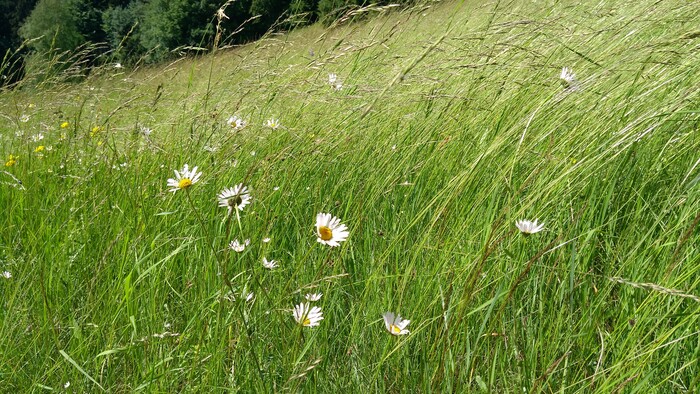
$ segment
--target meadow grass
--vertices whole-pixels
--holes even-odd
[[[426,4],[328,28],[313,26],[241,47],[152,67],[96,69],[80,83],[26,84],[0,96],[3,168],[0,174],[0,270],[12,276],[0,279],[0,390],[4,392],[487,392],[695,392],[700,384],[700,229],[700,9],[690,1],[542,2],[512,1]],[[317,242],[315,219],[318,212],[330,212],[350,228],[348,240],[334,248]],[[250,188],[252,202],[236,215],[217,205],[217,193],[241,182]],[[297,325],[291,309],[316,291],[324,319],[314,328]],[[188,188],[171,193],[166,183],[185,164],[199,167],[202,179]],[[390,310],[410,320],[410,335],[392,336],[386,330],[381,315]],[[546,229],[529,237],[519,233],[515,221],[540,219]],[[225,122],[234,114],[249,122],[237,131]],[[251,241],[242,253],[227,249],[233,239]],[[562,66],[577,74],[572,84],[559,79]],[[335,73],[344,86],[338,91],[328,84],[328,73]],[[278,269],[264,269],[262,258],[278,260]],[[271,117],[283,125],[275,130],[262,126]]]

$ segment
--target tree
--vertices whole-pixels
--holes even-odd
[[[126,6],[118,5],[108,7],[102,14],[102,28],[105,32],[107,45],[114,51],[114,60],[128,64],[132,62],[143,55],[144,50],[140,42],[140,25],[144,22],[142,17],[144,5],[141,1],[133,1]]]
[[[30,43],[30,47],[40,54],[47,54],[52,50],[72,51],[85,42],[85,38],[79,31],[77,18],[78,0],[40,0],[34,9],[19,30],[20,36],[26,40],[35,39]]]
[[[31,12],[38,0],[0,0],[0,15],[4,15],[5,23],[0,23],[0,76],[0,86],[10,83],[16,82],[22,78],[23,74],[24,65],[22,57],[26,50],[21,49],[22,41],[18,33],[19,28],[23,22]]]

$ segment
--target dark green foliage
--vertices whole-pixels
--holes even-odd
[[[368,2],[364,0],[319,0],[318,7],[318,13],[321,19],[327,24],[341,16],[350,9],[371,3],[382,3],[380,2]]]
[[[289,7],[290,16],[297,16],[293,19],[298,20],[301,18],[301,20],[306,23],[311,23],[316,21],[318,16],[318,0],[291,0]]]
[[[4,55],[11,48],[18,48],[21,42],[20,37],[25,40],[39,38],[31,42],[30,48],[41,57],[51,56],[62,51],[71,51],[86,43],[105,44],[92,50],[90,64],[97,58],[101,62],[117,61],[128,64],[143,60],[147,62],[157,62],[174,56],[211,50],[214,45],[220,46],[247,42],[260,37],[271,29],[289,29],[322,19],[327,22],[333,20],[350,8],[367,3],[363,0],[239,0],[226,2],[226,0],[38,0],[0,0],[0,13],[7,15],[8,23],[0,26],[0,55]],[[223,8],[224,18],[217,12]],[[8,74],[1,66],[0,73]],[[97,57],[106,52],[109,56]],[[7,69],[7,58],[3,68]]]
[[[40,0],[19,31],[21,37],[26,40],[35,39],[30,43],[30,47],[41,54],[51,51],[70,51],[75,49],[86,42],[86,38],[80,33],[78,16],[79,4],[78,0]]]
[[[255,32],[260,35],[264,33],[272,26],[276,23],[289,7],[289,0],[252,0],[250,11],[250,15],[261,15],[255,22],[254,25]]]
[[[146,4],[143,14],[144,23],[141,27],[140,36],[142,47],[151,53],[151,60],[160,60],[169,56],[170,52],[177,48],[191,49],[210,46],[213,41],[215,30],[214,24],[216,11],[221,5],[219,1],[205,0],[194,2],[187,0],[153,0]]]
[[[142,22],[142,9],[145,5],[139,1],[134,1],[125,6],[120,5],[112,6],[105,10],[102,15],[103,29],[105,32],[107,45],[114,50],[113,58],[117,61],[127,63],[134,59],[138,59],[144,52],[143,48],[140,44],[139,26]]]
[[[14,82],[22,77],[23,64],[21,56],[25,51],[19,50],[21,46],[22,41],[19,36],[18,31],[22,23],[29,14],[36,4],[37,0],[0,0],[0,14],[4,20],[0,25],[0,76],[0,87],[5,84]]]

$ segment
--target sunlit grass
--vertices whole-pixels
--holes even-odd
[[[0,387],[9,391],[71,390],[77,392],[218,392],[222,391],[415,392],[692,392],[698,388],[700,264],[700,130],[700,51],[697,30],[700,10],[689,1],[552,4],[545,6],[522,1],[421,6],[326,30],[318,26],[269,37],[248,46],[150,68],[100,68],[78,83],[46,84],[1,92],[0,247]],[[339,218],[350,234],[335,247],[318,242],[339,228],[316,221],[320,212]],[[221,204],[223,190],[245,184],[250,199],[244,210]],[[545,228],[525,236],[515,223],[537,219]],[[183,165],[201,172],[196,182],[183,185]],[[305,320],[314,306],[322,310],[322,319]],[[388,312],[411,322],[393,322],[382,317]],[[306,295],[324,294],[310,305]],[[561,78],[564,66],[576,79]]]

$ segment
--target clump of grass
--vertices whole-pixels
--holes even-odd
[[[0,174],[0,299],[0,385],[8,390],[60,389],[68,382],[75,391],[385,391],[606,392],[638,391],[691,392],[698,389],[698,231],[698,52],[691,32],[700,16],[696,6],[680,1],[550,6],[546,11],[525,2],[474,4],[433,4],[327,29],[315,26],[283,35],[269,35],[257,43],[148,69],[106,67],[73,84],[56,83],[4,92],[0,98],[2,170]],[[203,173],[182,192],[171,193],[168,179],[187,162]],[[245,184],[250,199],[244,208],[220,209],[222,189]],[[319,211],[340,218],[350,234],[334,247],[317,242],[341,227],[314,221]],[[387,311],[410,320],[410,332],[397,336],[383,317]],[[324,295],[302,310],[322,311],[323,320],[292,313],[312,292]],[[522,234],[526,219],[545,226]]]

